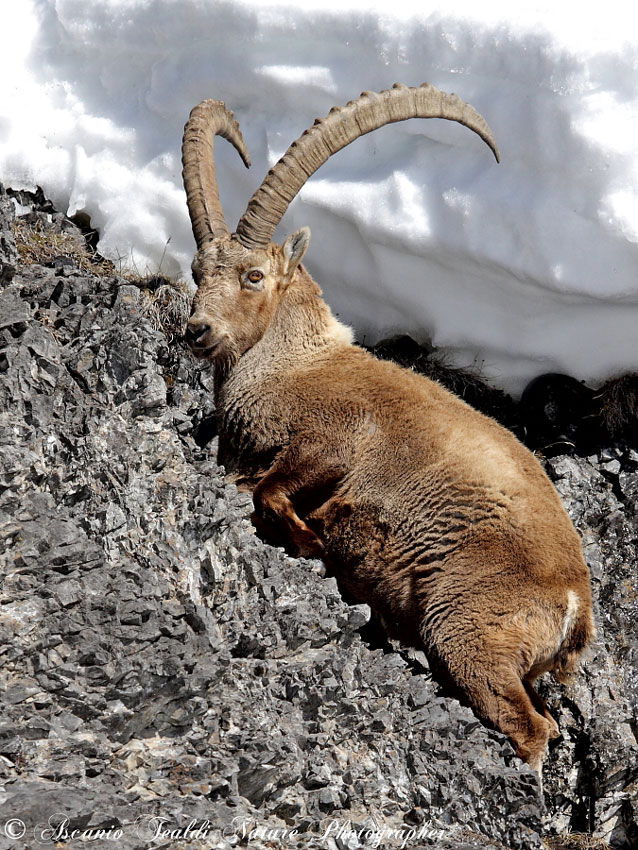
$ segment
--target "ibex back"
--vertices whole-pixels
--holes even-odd
[[[185,189],[198,251],[192,267],[198,287],[186,335],[194,354],[214,361],[220,462],[253,485],[256,521],[278,533],[293,554],[322,557],[349,598],[368,603],[381,617],[390,635],[425,649],[433,669],[486,722],[509,736],[519,756],[540,772],[548,740],[558,735],[557,726],[531,683],[548,670],[560,680],[573,671],[593,632],[589,578],[577,536],[551,484],[534,456],[496,422],[478,413],[436,383],[390,363],[379,361],[352,343],[351,331],[335,319],[316,285],[301,264],[310,236],[307,227],[295,232],[280,247],[270,241],[275,227],[304,182],[329,156],[359,136],[388,123],[414,117],[439,117],[458,121],[476,132],[499,157],[489,129],[479,114],[457,98],[426,85],[416,88],[398,86],[379,94],[367,93],[318,122],[290,147],[253,196],[233,235],[226,228],[217,192],[212,146],[215,133],[226,137],[249,165],[239,127],[222,102],[205,101],[193,110],[185,128],[183,151]]]

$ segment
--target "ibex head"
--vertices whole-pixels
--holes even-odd
[[[185,336],[197,356],[233,363],[260,339],[268,327],[281,297],[293,280],[308,246],[310,233],[307,227],[295,232],[280,246],[271,242],[272,235],[288,206],[308,179],[331,155],[359,137],[386,124],[414,117],[438,117],[459,122],[477,133],[490,147],[498,161],[496,144],[483,118],[455,95],[445,94],[428,84],[412,88],[397,83],[392,89],[378,93],[366,92],[343,108],[333,108],[326,118],[320,119],[297,140],[270,171],[252,198],[234,233],[229,234],[220,204],[214,166],[213,141],[215,135],[221,135],[233,144],[248,168],[250,161],[237,123],[221,101],[205,100],[194,108],[185,127],[182,150],[184,183],[192,226],[198,249],[192,267],[198,289]]]
[[[309,228],[303,228],[287,238],[283,246],[270,243],[262,248],[245,248],[237,238],[220,236],[198,251],[192,266],[194,279],[198,286],[186,335],[194,355],[227,362],[230,366],[260,339],[269,325],[280,297],[290,284],[309,243],[310,233]]]

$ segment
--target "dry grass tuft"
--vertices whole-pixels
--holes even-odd
[[[26,265],[40,264],[47,265],[59,258],[66,258],[72,261],[74,265],[83,271],[100,276],[113,276],[114,268],[112,263],[91,251],[82,237],[72,232],[57,232],[54,228],[48,227],[39,220],[29,222],[28,217],[19,217],[12,222],[12,229],[16,245],[21,261]]]
[[[572,834],[550,838],[545,838],[543,842],[549,850],[610,850],[610,845],[605,840],[598,838],[586,833],[570,833]]]
[[[140,288],[143,296],[142,311],[155,329],[162,331],[170,342],[183,336],[186,324],[190,314],[192,296],[186,283],[153,276],[145,279],[134,281]]]

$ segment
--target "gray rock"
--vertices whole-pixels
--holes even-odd
[[[8,197],[2,184],[0,184],[0,286],[9,283],[14,276],[19,259],[11,227],[11,222],[13,219],[13,205]]]

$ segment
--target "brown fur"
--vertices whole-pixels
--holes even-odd
[[[531,683],[546,670],[562,678],[574,669],[593,632],[589,578],[577,536],[551,484],[533,455],[510,433],[431,380],[374,357],[352,344],[350,332],[333,317],[318,288],[300,264],[310,233],[304,228],[280,246],[249,250],[230,237],[220,237],[197,254],[193,269],[199,286],[189,327],[192,350],[215,361],[221,463],[253,487],[256,517],[263,526],[275,528],[294,554],[322,557],[349,597],[368,604],[381,616],[389,633],[408,644],[424,647],[434,669],[483,720],[509,736],[518,755],[540,772],[548,739],[558,734],[556,725]],[[263,288],[247,288],[246,275],[252,268],[264,272]]]

